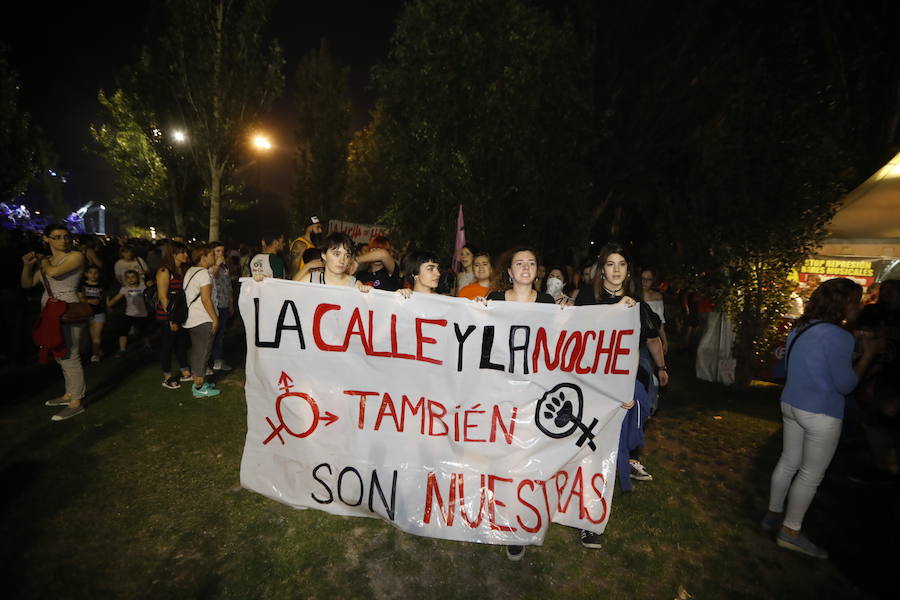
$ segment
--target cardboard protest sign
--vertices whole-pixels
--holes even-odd
[[[239,304],[247,334],[246,390],[248,430],[241,468],[242,486],[298,508],[315,508],[336,514],[384,518],[403,531],[430,537],[501,544],[540,544],[551,521],[602,533],[610,516],[618,437],[626,403],[631,401],[638,358],[638,310],[621,305],[565,308],[544,304],[493,302],[487,306],[456,298],[416,293],[408,301],[397,294],[270,279],[258,282],[243,278]]]
[[[330,220],[328,226],[329,233],[336,232],[344,233],[351,237],[355,243],[367,244],[374,238],[378,236],[387,236],[389,232],[386,228],[378,226],[337,220]]]

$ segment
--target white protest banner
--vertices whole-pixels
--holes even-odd
[[[259,282],[243,278],[239,303],[247,334],[246,395],[249,425],[241,468],[242,486],[297,508],[315,508],[341,515],[382,517],[404,531],[424,536],[499,544],[540,544],[551,522],[602,533],[610,515],[618,439],[625,405],[631,401],[638,358],[638,310],[621,305],[565,308],[550,304],[492,302],[487,306],[461,299],[414,293],[408,301],[399,294],[270,279]]]
[[[387,236],[388,232],[386,228],[378,226],[337,220],[329,220],[328,229],[329,233],[334,232],[346,233],[356,243],[368,244],[374,237],[381,236]]]

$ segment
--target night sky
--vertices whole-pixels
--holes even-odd
[[[152,42],[164,24],[162,1],[130,0],[126,2],[47,3],[33,2],[20,4],[14,17],[8,14],[0,22],[0,41],[7,47],[8,60],[22,81],[22,104],[61,158],[59,168],[74,171],[80,200],[100,199],[111,194],[109,170],[100,159],[83,150],[90,141],[89,124],[97,119],[99,105],[96,98],[99,89],[112,90],[122,69],[135,61],[143,46]],[[307,2],[283,0],[276,4],[271,21],[271,36],[279,40],[286,59],[286,91],[289,95],[296,65],[304,54],[318,47],[321,37],[328,41],[332,54],[351,69],[351,83],[354,106],[353,128],[364,127],[375,96],[369,85],[369,68],[387,56],[393,24],[401,5],[400,0]],[[277,103],[265,123],[280,147],[293,145],[292,101],[287,96]],[[290,186],[291,156],[283,151],[272,158],[265,174],[273,191],[286,194]]]

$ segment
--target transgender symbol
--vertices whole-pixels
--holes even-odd
[[[549,437],[558,439],[567,437],[577,430],[582,432],[575,444],[580,448],[586,441],[591,450],[596,450],[593,431],[598,423],[598,419],[594,418],[590,425],[586,426],[581,420],[583,409],[583,396],[579,387],[573,384],[563,383],[556,386],[544,394],[537,404],[535,422],[538,428]]]
[[[267,416],[266,421],[273,431],[263,442],[264,446],[277,436],[283,446],[285,443],[281,433],[283,430],[293,437],[304,438],[313,433],[321,420],[328,426],[339,418],[326,410],[321,416],[316,400],[303,392],[291,392],[293,380],[282,371],[278,384],[283,393],[275,399],[275,411],[279,422],[278,426]],[[299,425],[295,425],[298,429],[297,431],[288,426],[284,416],[294,417],[301,425],[305,425],[305,429],[299,430]],[[287,413],[283,412],[286,403]]]

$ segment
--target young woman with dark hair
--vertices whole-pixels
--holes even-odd
[[[628,412],[622,424],[617,459],[617,466],[620,488],[625,492],[632,490],[631,479],[647,481],[653,479],[637,458],[637,454],[644,444],[643,429],[651,408],[648,392],[652,375],[651,357],[655,365],[661,387],[668,384],[668,374],[658,330],[659,320],[647,304],[636,299],[640,297],[632,274],[631,263],[625,248],[616,243],[607,243],[599,252],[596,272],[592,285],[581,289],[574,303],[578,306],[600,304],[615,304],[621,302],[630,307],[637,305],[640,312],[640,352],[643,359],[639,363],[635,384],[634,398],[627,408]],[[582,544],[590,548],[601,548],[601,535],[587,531],[582,531]]]
[[[80,301],[78,290],[85,263],[84,255],[72,247],[72,237],[65,224],[50,224],[43,231],[43,240],[50,248],[49,257],[30,252],[22,257],[23,265],[20,284],[24,288],[30,288],[42,283],[45,287],[41,303],[43,308],[51,296],[67,303],[76,303]],[[63,340],[66,347],[66,354],[55,359],[62,369],[65,382],[65,392],[63,396],[46,402],[46,406],[65,406],[62,410],[51,418],[54,422],[64,420],[84,412],[83,401],[85,393],[85,380],[79,352],[81,338],[87,327],[87,322],[71,323],[62,322],[60,326]]]
[[[863,353],[854,361],[855,338],[848,330],[861,312],[862,287],[849,279],[837,278],[822,283],[812,294],[801,317],[797,321],[787,340],[787,378],[781,396],[781,407],[783,419],[783,451],[771,477],[769,509],[761,524],[764,531],[776,534],[776,542],[779,546],[824,560],[829,554],[801,533],[802,521],[837,447],[841,432],[845,401],[844,396],[855,389],[860,375],[864,373],[878,353],[878,346],[872,336],[861,336]]]
[[[547,273],[547,277],[543,280],[542,290],[549,294],[557,304],[572,304],[571,298],[566,293],[567,284],[566,275],[566,268],[556,266],[549,269]]]
[[[479,252],[477,248],[471,244],[465,244],[460,251],[460,270],[457,275],[455,289],[459,290],[476,281],[476,277],[474,270],[474,261]]]
[[[485,298],[477,297],[476,301],[491,301],[532,302],[553,304],[554,300],[548,293],[535,291],[534,284],[537,276],[539,264],[538,256],[535,250],[527,246],[518,246],[504,252],[498,257],[494,275],[493,291]],[[517,561],[522,559],[525,553],[525,547],[521,545],[506,545],[506,553],[508,560]]]
[[[456,296],[466,298],[472,300],[479,297],[486,297],[490,291],[492,273],[491,258],[487,252],[480,251],[474,254],[473,263],[473,271],[475,278],[473,282],[461,288]]]
[[[404,282],[408,287],[396,290],[407,299],[414,293],[424,293],[429,294],[434,293],[440,282],[441,275],[439,258],[436,253],[426,250],[413,250],[406,255],[403,262]]]
[[[156,281],[158,300],[155,317],[160,329],[160,360],[163,373],[162,386],[168,389],[180,389],[180,381],[191,381],[191,373],[187,357],[188,335],[178,324],[170,321],[168,308],[171,295],[183,290],[183,279],[190,262],[188,250],[184,243],[171,241],[163,254],[161,264],[156,274]],[[171,373],[171,358],[173,349],[181,370],[181,378],[173,377]]]
[[[301,280],[306,282],[340,286],[355,287],[362,292],[369,292],[372,287],[357,280],[355,276],[348,273],[349,268],[354,260],[356,253],[356,247],[352,239],[344,233],[338,232],[331,232],[323,241],[322,245],[318,250],[319,256],[322,266],[307,271]]]
[[[538,256],[535,250],[527,246],[519,246],[502,253],[498,259],[496,268],[494,272],[494,291],[487,296],[486,300],[502,301],[554,303],[553,298],[547,293],[537,291],[534,287],[539,265]]]

